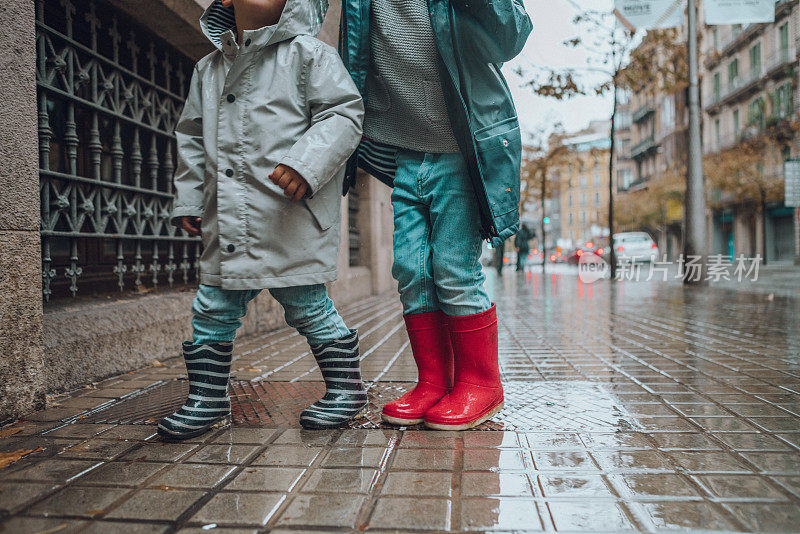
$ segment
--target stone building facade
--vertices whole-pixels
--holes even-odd
[[[560,237],[565,248],[569,249],[601,236],[607,225],[607,212],[609,183],[610,121],[592,121],[585,130],[566,135],[560,142],[568,148],[567,155],[552,173],[552,179],[558,184],[559,190]]]
[[[0,287],[5,297],[0,306],[0,415],[0,422],[27,413],[43,403],[47,392],[74,388],[91,381],[177,355],[179,343],[190,333],[190,310],[201,244],[169,225],[175,155],[172,130],[181,109],[193,63],[211,50],[196,21],[211,0],[37,0],[0,3],[0,21],[7,30],[0,37],[0,88],[4,96],[0,103],[0,184],[4,190],[0,200]],[[364,175],[351,195],[342,198],[342,233],[339,258],[340,279],[331,285],[331,294],[339,306],[395,287],[390,275],[392,218],[389,188]],[[253,302],[240,333],[247,334],[283,326],[281,308],[265,293]],[[333,1],[320,37],[335,46],[338,34],[339,2]]]
[[[702,37],[704,47],[702,73],[704,155],[723,153],[759,136],[767,136],[783,123],[787,125],[798,120],[798,30],[800,7],[797,0],[777,0],[775,22],[767,24],[705,26]],[[794,254],[794,234],[793,209],[784,207],[782,200],[771,198],[762,209],[758,195],[736,196],[725,191],[711,190],[714,211],[710,214],[709,226],[712,253],[731,256],[760,254],[768,261],[792,261]],[[799,156],[800,144],[796,132],[791,131],[790,138],[784,147],[768,142],[764,148],[762,176],[753,176],[753,181],[781,182],[783,178],[783,160]]]

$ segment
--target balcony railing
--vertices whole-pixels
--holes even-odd
[[[655,112],[655,108],[653,102],[649,102],[644,104],[640,107],[633,113],[632,118],[633,123],[637,123],[643,120]]]
[[[643,155],[655,147],[655,140],[653,135],[650,135],[632,147],[631,152],[631,158],[634,159]]]

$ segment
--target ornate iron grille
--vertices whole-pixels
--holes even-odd
[[[37,0],[37,83],[40,174],[43,298],[48,301],[53,293],[76,296],[80,280],[96,290],[106,287],[142,289],[147,279],[153,287],[165,282],[172,286],[178,276],[185,283],[196,280],[201,244],[168,223],[173,197],[172,176],[176,162],[173,128],[178,120],[193,61],[110,6],[82,0]]]

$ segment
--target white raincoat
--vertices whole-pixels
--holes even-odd
[[[259,289],[324,283],[335,279],[339,241],[340,197],[345,163],[360,141],[363,106],[359,93],[335,49],[316,39],[327,10],[327,0],[288,0],[278,24],[244,32],[242,43],[236,45],[234,12],[216,0],[201,17],[202,30],[218,49],[199,61],[195,67],[186,104],[176,130],[179,157],[175,178],[176,197],[172,217],[174,225],[182,215],[202,217],[203,253],[200,260],[201,283],[228,289]],[[297,170],[311,186],[311,197],[294,203],[268,177],[279,163]]]

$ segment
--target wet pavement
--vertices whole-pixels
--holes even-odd
[[[351,428],[333,431],[300,431],[295,415],[321,391],[320,376],[304,342],[287,329],[245,339],[236,345],[234,426],[186,443],[161,443],[154,435],[158,415],[180,402],[183,391],[182,363],[175,359],[108,380],[56,400],[50,407],[0,431],[0,484],[0,532],[87,532],[576,531],[800,531],[800,298],[715,288],[688,289],[657,281],[583,284],[572,274],[509,273],[489,281],[500,315],[501,362],[508,400],[503,413],[476,432],[452,433],[381,427],[377,415],[382,404],[413,385],[415,372],[395,295],[375,297],[343,310],[349,324],[360,329],[364,376],[371,384],[371,412]]]

